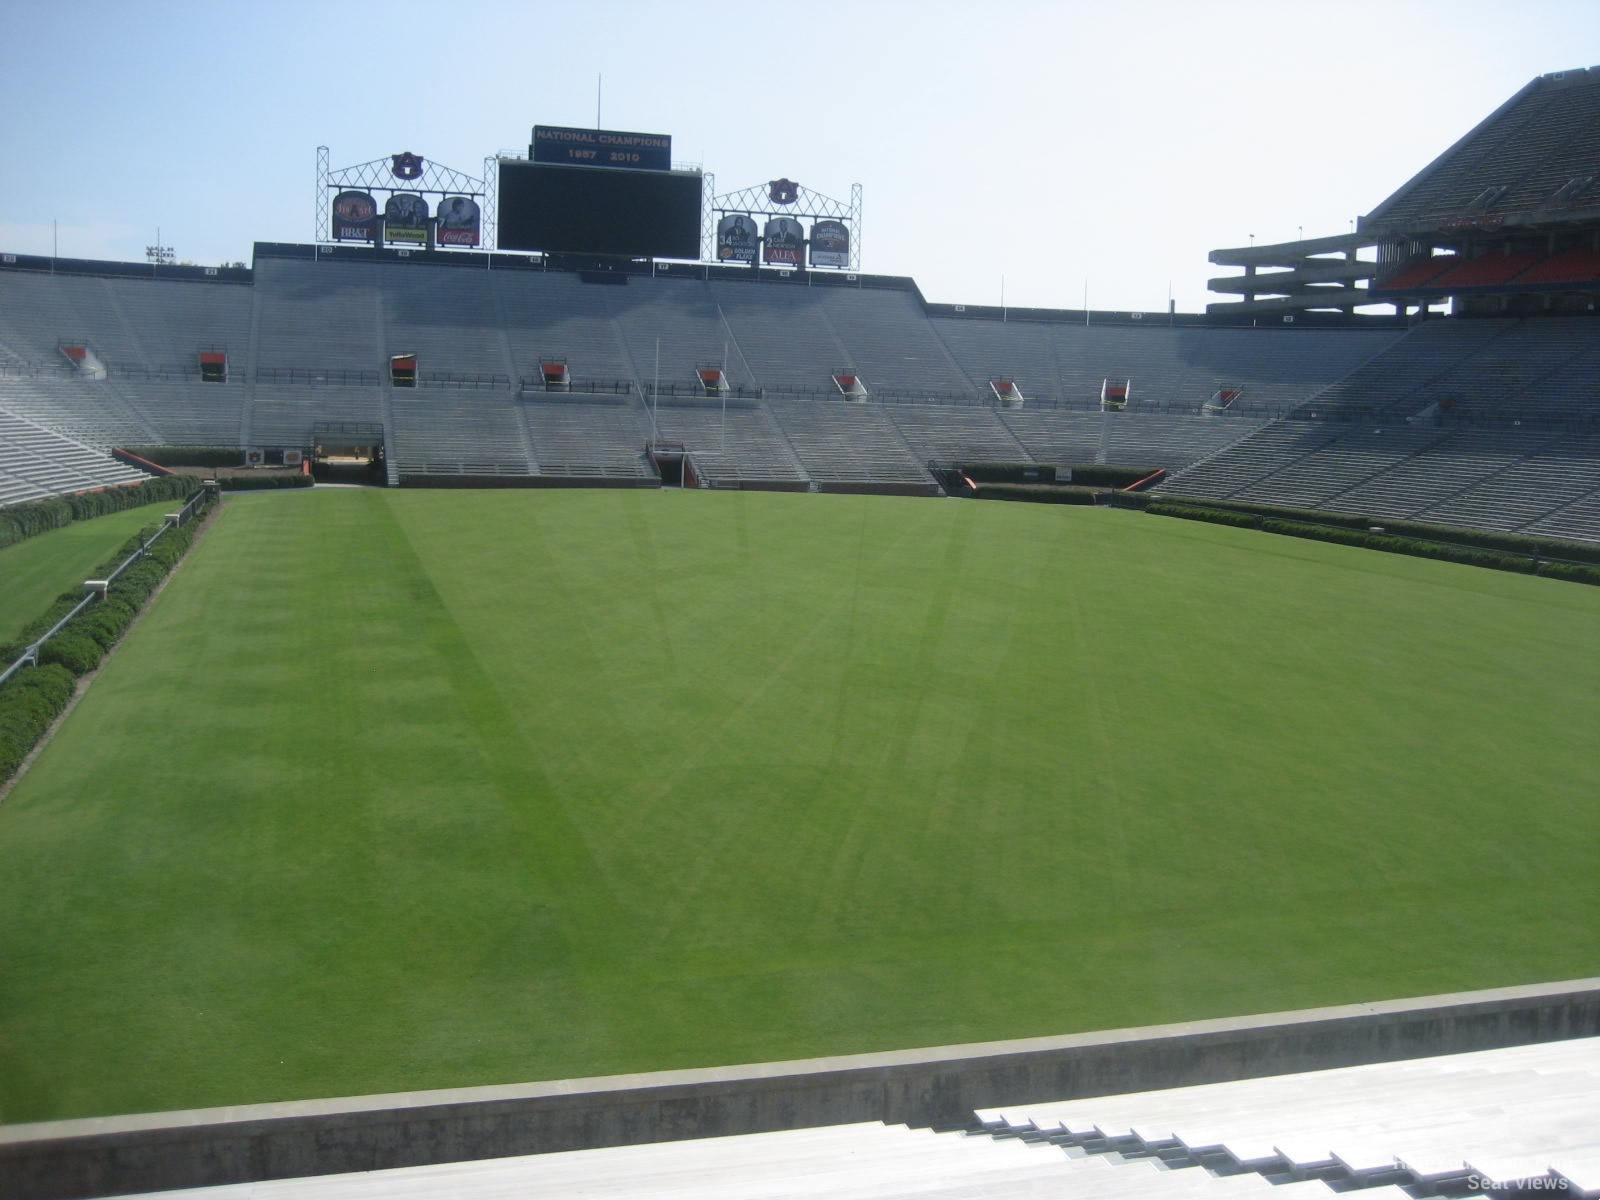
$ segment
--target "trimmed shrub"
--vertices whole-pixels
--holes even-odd
[[[1587,564],[1544,561],[1538,564],[1536,574],[1545,577],[1596,585],[1600,585],[1600,566]]]
[[[976,483],[1052,484],[1056,482],[1058,469],[1055,465],[1034,463],[975,463],[961,465],[959,469]]]
[[[244,465],[244,450],[237,448],[228,448],[189,446],[154,446],[150,447],[126,447],[128,452],[153,463],[166,467],[183,466],[235,467]]]
[[[1091,464],[1071,467],[1070,484],[1093,487],[1124,488],[1145,478],[1158,469],[1154,466],[1140,467]]]
[[[232,491],[300,488],[313,486],[315,481],[311,476],[302,474],[264,473],[224,477],[219,481],[223,491]]]
[[[1001,483],[997,484],[982,484],[976,494],[977,499],[1059,504],[1093,505],[1099,493],[1093,489],[1074,485],[1034,485]]]
[[[1222,512],[1242,512],[1324,526],[1332,526],[1365,531],[1376,525],[1387,534],[1500,551],[1511,554],[1600,564],[1600,545],[1509,533],[1320,510],[1311,510],[1266,504],[1163,495],[1163,502]]]
[[[1159,500],[1148,505],[1146,511],[1153,514],[1261,530],[1265,532],[1518,573],[1533,574],[1583,583],[1600,584],[1600,565],[1543,561],[1526,552],[1519,553],[1482,546],[1430,540],[1407,536],[1393,530],[1407,528],[1406,522],[1387,524],[1381,534],[1363,526],[1294,520],[1254,512],[1244,507],[1219,507]],[[1536,544],[1536,539],[1516,539],[1525,544]]]
[[[141,607],[194,541],[199,522],[193,521],[181,528],[169,531],[111,585],[103,599],[88,606],[39,649],[39,665],[22,671],[0,689],[0,783],[10,777],[72,696],[73,677],[94,670],[135,619]],[[29,624],[19,642],[0,648],[0,661],[9,664],[83,599],[79,593],[66,593],[42,616]],[[104,577],[139,548],[158,527],[153,526],[129,541],[95,572],[97,577]]]
[[[105,650],[92,638],[69,626],[58,633],[40,647],[38,657],[41,664],[59,663],[75,675],[83,675],[95,669],[99,665]]]
[[[100,491],[12,506],[0,511],[0,549],[49,530],[63,527],[72,522],[138,507],[161,500],[186,501],[198,489],[194,480],[178,476],[147,479],[135,485],[106,488]]]
[[[64,500],[53,499],[12,506],[0,511],[0,547],[8,546],[49,530],[63,527],[72,521],[72,510]]]
[[[56,718],[72,699],[75,683],[71,672],[61,665],[50,664],[25,669],[0,688],[0,782],[9,779]]]
[[[1146,507],[1145,511],[1152,514],[1253,529],[1260,527],[1261,519],[1253,513],[1223,508],[1214,508],[1178,503],[1155,498]]]

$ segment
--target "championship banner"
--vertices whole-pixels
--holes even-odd
[[[472,197],[444,197],[439,201],[436,216],[436,244],[442,246],[458,246],[475,247],[480,244],[481,232],[481,214],[477,203]]]
[[[530,154],[532,162],[565,165],[581,165],[666,171],[671,169],[671,136],[634,132],[537,125],[533,127]]]
[[[757,228],[753,218],[743,214],[735,214],[720,218],[717,228],[717,258],[721,261],[734,261],[747,264],[755,262],[757,247]]]
[[[835,220],[818,220],[811,226],[810,263],[813,267],[830,267],[843,268],[849,265],[849,231],[842,222]]]
[[[331,235],[334,240],[373,241],[377,211],[375,199],[365,192],[345,191],[337,194],[332,203],[332,226]]]
[[[765,225],[764,260],[765,264],[797,267],[803,264],[804,231],[799,222],[791,217],[775,217],[768,220]]]
[[[386,241],[425,244],[427,240],[428,211],[426,202],[421,196],[410,193],[394,193],[387,199],[384,211]]]

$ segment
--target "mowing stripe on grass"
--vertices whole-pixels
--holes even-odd
[[[13,1120],[749,1062],[1125,1026],[1584,976],[1600,957],[1595,873],[1600,591],[1548,581],[1123,512],[860,497],[636,491],[396,492],[234,499],[0,815],[0,1119]]]

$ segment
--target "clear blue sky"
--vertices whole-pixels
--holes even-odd
[[[406,150],[478,175],[485,154],[526,147],[532,123],[592,125],[598,75],[604,75],[604,125],[672,134],[676,159],[701,161],[724,192],[786,175],[821,193],[847,198],[851,183],[864,184],[863,269],[916,277],[931,300],[989,303],[1026,305],[1077,306],[1087,280],[1091,304],[1104,308],[1164,309],[1170,284],[1182,311],[1204,306],[1212,247],[1342,232],[1535,74],[1600,63],[1600,4],[1593,0],[1319,2],[1220,0],[960,4],[890,0],[777,4],[676,2],[410,3],[59,0],[50,6],[5,0],[0,78],[0,249],[49,254],[54,219],[62,255],[140,260],[157,233],[184,259],[206,263],[249,258],[252,240],[312,241],[316,146],[327,143],[335,168]]]

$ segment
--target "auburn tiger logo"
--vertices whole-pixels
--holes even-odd
[[[798,198],[799,185],[795,182],[786,178],[782,178],[769,183],[769,197],[772,202],[779,204],[791,204]]]
[[[423,172],[423,159],[410,151],[392,156],[392,173],[395,177],[405,180],[413,180],[419,178]]]

